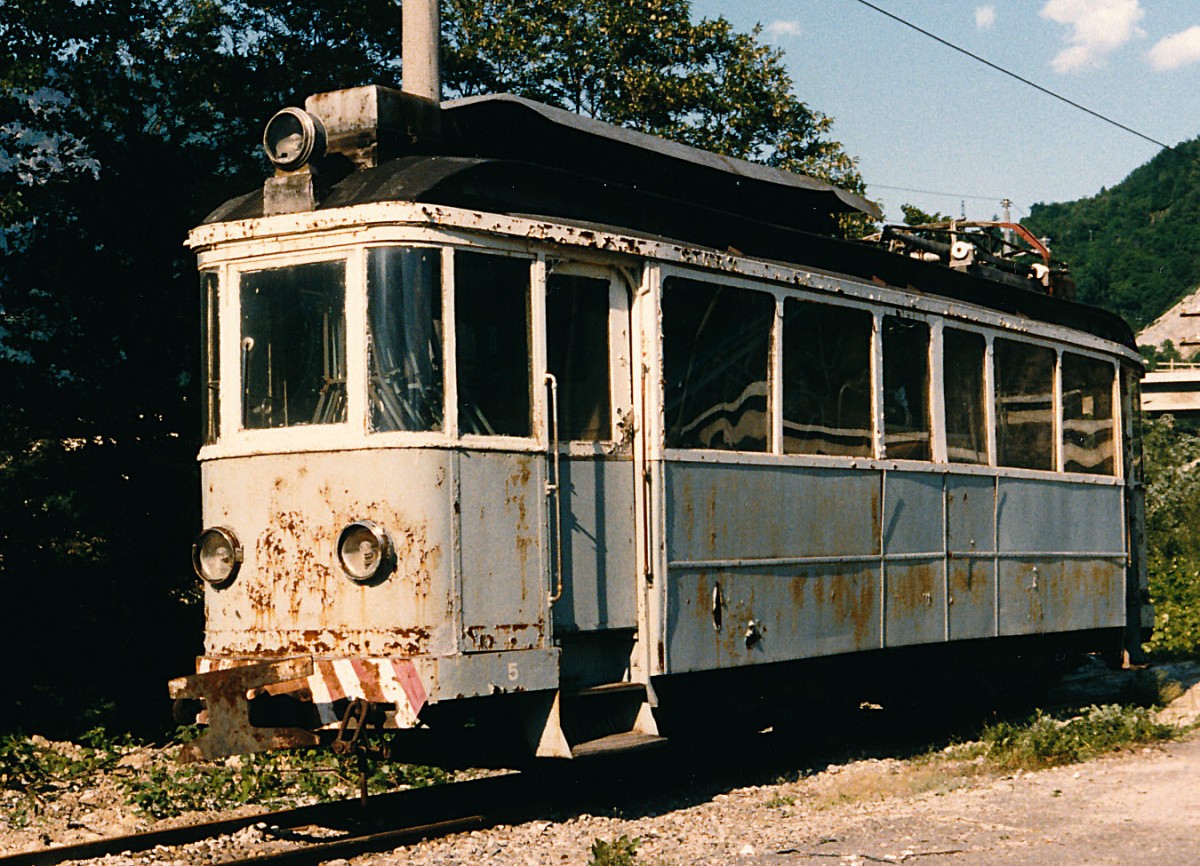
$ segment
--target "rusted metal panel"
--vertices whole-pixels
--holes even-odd
[[[201,737],[182,747],[179,760],[186,762],[275,749],[315,746],[319,738],[311,732],[296,728],[261,728],[252,726],[250,718],[248,692],[292,681],[302,681],[314,673],[312,658],[305,657],[245,665],[201,673],[169,681],[169,694],[172,699],[203,700],[207,716],[207,728]]]
[[[885,554],[932,554],[941,555],[945,538],[943,496],[943,479],[941,474],[887,471],[885,475],[883,539]]]
[[[993,557],[976,557],[963,556],[950,558],[947,565],[948,589],[948,636],[950,640],[971,639],[994,636],[996,632],[996,592],[995,561]]]
[[[1017,553],[1038,551],[1089,552],[1116,552],[1123,545],[1122,508],[1123,489],[1119,486],[1070,483],[1066,481],[1000,477],[998,486],[997,535],[999,551]]]
[[[705,572],[672,571],[668,592],[667,660],[670,673],[783,661],[880,648],[882,642],[878,565],[859,563],[834,563],[741,570],[717,575]]]
[[[672,562],[867,555],[880,553],[880,485],[878,472],[807,467],[685,463],[669,463],[666,474],[668,559]]]
[[[946,521],[948,638],[952,640],[988,637],[996,633],[995,516],[996,512],[996,479],[992,477],[963,475],[949,475],[945,479]]]
[[[298,654],[400,656],[452,652],[458,647],[451,568],[452,497],[448,451],[396,449],[329,453],[264,455],[205,462],[202,473],[205,524],[229,526],[242,541],[246,556],[236,579],[224,587],[206,587],[207,654],[221,656],[285,657]],[[340,530],[353,520],[370,519],[387,530],[395,549],[395,568],[382,580],[361,585],[349,579],[338,566],[335,548]]]
[[[888,471],[884,475],[884,507],[882,532],[885,558],[884,569],[885,645],[894,646],[944,640],[946,630],[946,593],[943,546],[945,539],[943,477],[936,474]]]
[[[461,590],[463,651],[468,652],[489,652],[528,649],[545,645],[546,614],[549,583],[544,552],[545,536],[545,468],[543,455],[466,450],[460,457]]]
[[[887,647],[942,641],[946,636],[946,585],[943,556],[939,553],[924,559],[888,560],[884,567],[885,640]]]
[[[634,507],[635,484],[631,460],[603,457],[572,457],[561,460],[564,526],[563,545],[564,594],[553,608],[555,630],[593,630],[605,628],[627,628],[636,626],[636,575]]]

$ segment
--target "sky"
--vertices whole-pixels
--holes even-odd
[[[782,50],[799,98],[834,119],[832,134],[858,162],[870,198],[883,206],[887,220],[902,221],[901,204],[976,220],[1002,216],[1001,198],[1011,199],[1013,219],[1026,218],[1033,203],[1066,201],[1094,195],[1116,184],[1162,148],[1084,113],[961,54],[854,0],[691,0],[694,18],[724,16],[741,31],[762,24],[761,38]],[[1169,146],[1200,135],[1200,0],[870,0],[874,4],[974,54]]]

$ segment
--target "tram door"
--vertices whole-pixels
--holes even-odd
[[[563,647],[563,679],[610,681],[619,679],[628,660],[636,623],[635,482],[633,455],[632,373],[629,314],[630,300],[628,285],[618,272],[600,268],[548,263],[546,291],[546,364],[556,383],[558,468],[560,474],[559,531],[551,530],[561,541],[562,594],[552,608],[555,640]]]

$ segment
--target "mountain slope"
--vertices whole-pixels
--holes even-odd
[[[1050,237],[1053,255],[1069,264],[1079,287],[1078,300],[1114,311],[1125,317],[1136,330],[1140,330],[1200,283],[1200,138],[1180,144],[1175,151],[1163,151],[1118,184],[1091,197],[1071,202],[1034,205],[1025,225],[1040,237]]]

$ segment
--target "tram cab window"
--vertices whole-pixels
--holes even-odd
[[[929,391],[929,353],[930,331],[926,322],[886,315],[883,320],[882,350],[883,358],[883,396],[885,453],[888,458],[927,460],[931,458]]]
[[[428,431],[441,429],[443,420],[443,378],[441,276],[441,254],[439,250],[389,247],[369,249],[367,260],[368,352],[368,394],[370,428],[375,431]]]
[[[769,447],[768,361],[775,302],[769,294],[674,277],[665,280],[662,297],[665,437],[667,447],[766,452]]]
[[[201,360],[202,416],[202,444],[211,444],[217,440],[220,427],[219,402],[219,277],[215,271],[203,271],[201,275],[201,343],[203,355]]]
[[[242,273],[240,283],[241,317],[242,423],[246,429],[256,429],[342,422],[346,421],[345,266],[341,260],[297,265]]]
[[[997,459],[1000,466],[1050,470],[1055,469],[1054,430],[1054,377],[1057,353],[1052,349],[997,337],[994,343],[996,381]]]
[[[609,298],[610,284],[608,279],[551,273],[547,279],[546,294],[546,332],[548,369],[556,377],[558,390],[558,432],[561,440],[600,441],[611,439],[609,360]]]
[[[981,334],[949,328],[943,330],[943,376],[947,457],[950,462],[977,464],[988,463],[985,406],[986,397],[984,372],[986,361],[986,340]]]
[[[853,456],[872,456],[871,346],[873,317],[868,311],[788,299],[784,305],[783,340],[783,453]]]
[[[1064,352],[1062,360],[1062,394],[1063,418],[1062,441],[1065,471],[1109,475],[1115,474],[1115,453],[1113,401],[1114,369],[1111,362]]]
[[[531,436],[531,356],[529,284],[530,264],[528,260],[470,252],[458,251],[455,255],[455,326],[459,429],[461,433],[483,435]]]

